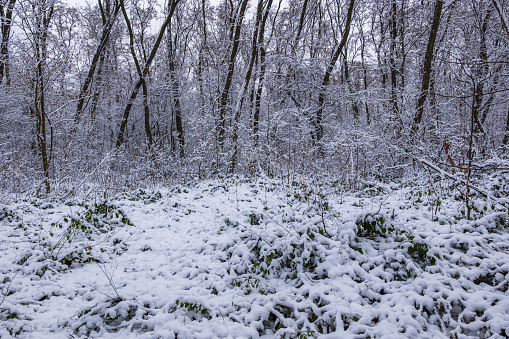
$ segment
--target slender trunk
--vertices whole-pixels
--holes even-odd
[[[143,77],[142,90],[143,95],[144,115],[144,124],[146,136],[147,138],[148,146],[151,147],[153,143],[153,138],[151,130],[150,119],[150,114],[148,102],[148,90],[145,79]]]
[[[126,25],[128,29],[130,45],[130,49],[133,60],[134,61],[137,73],[140,79],[142,79],[142,84],[141,82],[143,97],[145,130],[147,138],[149,148],[153,143],[153,139],[150,126],[150,113],[148,103],[148,91],[145,79],[142,73],[142,70],[134,48],[134,35],[131,23],[126,11],[125,7],[124,0],[120,0],[120,4]]]
[[[235,109],[234,117],[233,140],[233,146],[234,148],[231,161],[231,171],[233,172],[237,163],[238,153],[238,133],[240,118],[244,97],[249,85],[254,65],[258,55],[260,47],[263,43],[266,19],[269,11],[272,4],[272,0],[269,0],[264,10],[263,6],[264,0],[259,0],[257,8],[255,28],[252,41],[251,55],[248,67],[243,84],[241,88]]]
[[[14,5],[16,0],[9,0],[5,8],[4,9],[4,4],[3,0],[0,4],[1,35],[0,50],[0,86],[2,83],[5,76],[6,83],[8,86],[10,81],[8,69],[9,56],[8,49],[10,30],[12,26],[12,16]]]
[[[224,86],[221,97],[218,127],[218,142],[221,149],[223,148],[226,135],[226,115],[229,93],[232,82],[235,65],[235,61],[240,43],[240,36],[242,24],[247,6],[248,0],[240,0],[239,8],[235,20],[234,29],[233,27],[232,47],[230,57],[228,63],[228,70]]]
[[[509,36],[509,21],[506,16],[502,9],[502,7],[499,1],[497,0],[492,0],[493,3],[497,12],[499,15],[501,20],[502,26],[506,34]]]
[[[308,3],[308,0],[304,0],[300,16],[299,23],[297,28],[297,32],[295,38],[293,46],[293,50],[295,51],[299,42],[301,35],[303,29],[306,12]]]
[[[352,106],[353,116],[355,120],[358,120],[359,116],[359,112],[358,101],[356,100],[354,95],[355,93],[349,71],[349,68],[347,58],[347,52],[345,49],[344,58],[344,67],[345,81],[347,84],[348,90],[350,94],[354,97],[352,102]]]
[[[436,0],[430,34],[423,64],[423,72],[421,89],[417,104],[416,112],[410,134],[412,138],[416,136],[423,116],[424,106],[428,93],[432,69],[432,62],[434,54],[434,48],[437,34],[439,27],[443,4],[443,0]]]
[[[361,51],[360,49],[361,57],[361,63],[363,71],[363,82],[364,94],[366,97],[367,93],[368,86],[367,75],[368,73],[365,61],[365,49],[366,45],[363,28],[361,24],[360,30],[361,42]],[[368,125],[371,123],[371,119],[367,100],[365,100],[365,103],[366,121]]]
[[[118,148],[123,144],[125,131],[127,124],[130,112],[134,102],[148,72],[151,64],[159,47],[160,43],[168,25],[170,22],[176,7],[180,0],[171,0],[169,12],[162,26],[161,27],[157,38],[149,56],[144,66],[141,76],[135,84],[127,103],[122,119],[117,137],[116,146]]]
[[[266,66],[265,63],[266,55],[266,51],[264,47],[260,47],[260,74],[256,92],[254,100],[254,109],[253,124],[253,128],[254,142],[256,147],[258,145],[259,135],[259,122],[261,103],[261,97],[263,90],[263,86],[265,75]]]
[[[201,46],[199,52],[198,69],[197,74],[199,86],[200,94],[200,103],[202,114],[206,113],[205,112],[205,97],[204,80],[204,76],[203,71],[204,73],[205,57],[205,51],[207,47],[207,36],[206,17],[205,13],[206,9],[206,0],[202,0],[201,12],[202,24],[202,30],[203,38]]]
[[[348,37],[350,29],[353,12],[353,9],[355,4],[355,0],[350,0],[347,15],[344,31],[342,38],[339,44],[336,48],[334,52],[324,75],[321,86],[319,91],[318,100],[318,108],[316,112],[315,129],[315,133],[316,141],[320,141],[323,136],[323,128],[322,124],[323,112],[323,107],[325,99],[325,95],[327,87],[330,82],[330,77],[336,63],[346,44]]]
[[[486,75],[489,71],[488,60],[488,51],[486,35],[487,35],[488,27],[491,11],[489,9],[481,27],[480,47],[480,51],[479,55],[480,59],[480,64],[476,67],[476,71],[478,79],[484,79]],[[474,118],[475,122],[474,130],[474,134],[482,132],[485,136],[486,132],[483,125],[483,116],[484,112],[487,112],[488,106],[482,104],[485,96],[484,85],[484,81],[480,81],[482,82],[478,83],[477,90],[475,94],[475,114]]]
[[[48,195],[50,192],[50,180],[49,171],[50,157],[48,152],[47,128],[46,123],[47,119],[45,105],[45,80],[44,82],[47,51],[47,38],[50,21],[53,15],[54,3],[47,7],[46,1],[42,1],[38,9],[38,13],[35,13],[35,25],[34,46],[37,65],[36,70],[34,105],[34,109],[36,116],[36,129],[38,142],[40,147],[45,189]]]
[[[103,20],[103,26],[102,35],[98,46],[94,55],[86,78],[80,90],[76,112],[74,117],[75,123],[79,122],[84,109],[85,103],[86,98],[89,96],[89,92],[96,69],[98,65],[98,62],[106,47],[107,46],[112,28],[115,21],[118,13],[120,9],[120,5],[118,1],[116,1],[114,6],[113,13],[103,13],[105,12],[101,3],[99,0],[99,4],[101,9]]]
[[[170,82],[171,86],[172,104],[175,115],[175,121],[177,132],[177,139],[178,149],[177,153],[179,157],[183,158],[185,154],[184,152],[185,148],[184,132],[182,118],[182,112],[180,100],[180,84],[177,76],[176,75],[176,63],[174,51],[174,47],[172,43],[171,30],[171,23],[168,30],[168,49],[169,71]]]
[[[389,101],[390,103],[390,108],[389,108],[396,132],[396,135],[399,136],[402,127],[399,122],[400,120],[400,115],[398,101],[398,70],[396,64],[397,53],[396,48],[396,43],[398,35],[397,12],[397,7],[396,0],[392,0],[391,8],[390,31],[390,35],[391,39],[390,44],[390,50],[389,63],[391,83],[391,89]]]
[[[92,121],[95,121],[95,116],[99,99],[101,91],[101,88],[103,84],[103,76],[102,76],[104,64],[105,56],[106,53],[102,53],[98,63],[97,71],[96,75],[97,83],[92,99],[91,107],[90,112],[90,116]]]
[[[502,142],[503,146],[509,146],[509,108],[508,108],[506,121],[506,125],[505,134],[504,138]]]

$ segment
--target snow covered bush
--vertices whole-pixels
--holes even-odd
[[[381,183],[358,194],[346,194],[322,183],[285,185],[271,181],[231,178],[226,180],[197,182],[160,191],[136,191],[122,194],[109,202],[66,204],[56,201],[31,200],[0,207],[0,237],[21,240],[0,242],[0,289],[0,336],[22,336],[31,331],[42,336],[58,335],[66,332],[78,337],[176,337],[183,338],[248,337],[316,338],[329,333],[339,337],[404,338],[475,338],[506,337],[509,332],[509,245],[508,216],[504,204],[476,200],[479,212],[469,219],[460,214],[465,202],[442,192],[431,192],[422,187],[396,187]],[[440,209],[435,207],[439,195]]]

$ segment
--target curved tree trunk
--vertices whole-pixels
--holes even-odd
[[[84,109],[86,97],[88,97],[93,78],[99,63],[99,61],[104,52],[108,42],[113,25],[120,9],[120,3],[116,0],[115,1],[112,13],[109,8],[109,1],[106,2],[106,6],[103,6],[100,0],[99,1],[99,5],[101,12],[103,23],[102,35],[98,46],[94,55],[86,78],[80,90],[80,93],[78,97],[78,102],[74,119],[75,123],[79,122]]]
[[[125,7],[124,0],[120,0],[120,4],[122,11],[128,30],[130,42],[130,48],[132,57],[135,64],[138,75],[142,80],[143,78],[142,85],[144,110],[145,116],[145,130],[149,147],[152,145],[153,141],[152,135],[150,127],[150,115],[148,103],[148,91],[147,87],[146,82],[142,74],[142,70],[139,63],[134,47],[134,35],[131,23],[126,11]]]
[[[355,4],[355,0],[350,0],[349,6],[348,8],[347,17],[342,38],[339,44],[336,48],[334,52],[324,75],[321,86],[319,91],[318,100],[318,108],[315,115],[315,129],[314,136],[316,139],[316,141],[320,141],[323,136],[323,128],[322,124],[323,114],[323,107],[325,99],[326,89],[330,82],[330,78],[335,65],[346,44],[349,35],[350,29],[353,13],[353,9]]]
[[[130,112],[138,93],[140,88],[143,84],[145,80],[144,79],[148,73],[151,64],[156,54],[166,29],[170,22],[176,7],[180,0],[170,0],[169,11],[163,24],[161,27],[157,38],[149,56],[145,63],[141,76],[135,84],[127,103],[122,119],[117,137],[116,146],[118,148],[123,144],[125,131],[127,124]]]
[[[443,4],[443,0],[437,0],[435,4],[434,12],[430,34],[423,64],[423,72],[421,89],[417,104],[416,112],[410,134],[411,137],[415,137],[418,131],[422,118],[424,110],[424,106],[428,93],[431,76],[433,55],[434,55],[434,48],[437,34],[440,22]]]

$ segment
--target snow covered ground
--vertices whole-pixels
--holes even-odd
[[[155,191],[133,191],[108,200],[69,201],[26,199],[0,207],[0,337],[61,338],[79,337],[126,338],[252,338],[263,337],[310,338],[319,337],[342,338],[507,338],[509,334],[509,220],[506,206],[478,202],[469,221],[463,214],[465,202],[423,187],[397,188],[376,185],[356,194],[343,194],[333,186],[316,186],[296,183],[286,186],[266,180],[229,179],[203,182]]]

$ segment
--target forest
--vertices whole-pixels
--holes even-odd
[[[509,332],[509,0],[0,0],[0,337],[78,337],[215,338],[314,338],[329,334],[342,338],[508,338]]]

